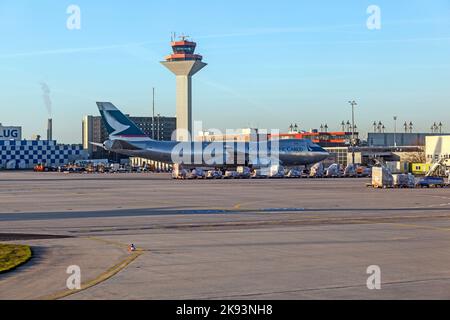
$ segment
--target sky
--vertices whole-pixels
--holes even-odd
[[[54,137],[64,143],[81,143],[81,119],[86,114],[98,115],[95,101],[111,101],[126,113],[138,116],[151,115],[152,87],[156,88],[156,114],[175,116],[175,77],[159,63],[170,51],[171,32],[188,35],[197,43],[197,53],[201,54],[208,66],[195,75],[193,83],[193,120],[203,121],[203,128],[231,129],[248,127],[273,128],[286,132],[290,123],[297,123],[304,131],[327,123],[331,130],[339,130],[341,121],[351,119],[349,100],[357,100],[356,124],[363,135],[372,128],[373,121],[383,121],[388,131],[393,131],[394,123],[393,116],[398,116],[397,126],[401,128],[405,121],[413,121],[416,131],[429,132],[432,122],[442,121],[445,129],[450,130],[450,0],[350,0],[344,1],[322,0],[281,0],[173,1],[137,0],[132,1],[80,0],[0,0],[0,124],[23,126],[23,138],[29,138],[34,134],[45,136],[46,120],[49,116],[43,89],[47,89],[54,126]],[[80,29],[67,29],[67,9],[71,4],[80,7]],[[380,29],[368,29],[367,21],[371,15],[366,9],[375,4],[380,10]]]

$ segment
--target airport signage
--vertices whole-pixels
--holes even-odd
[[[0,124],[0,140],[4,141],[5,140],[21,140],[22,138],[22,128],[20,127],[11,127],[1,126]]]

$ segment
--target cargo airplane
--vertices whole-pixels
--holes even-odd
[[[182,165],[184,167],[234,167],[238,166],[265,167],[276,163],[283,166],[297,166],[314,164],[327,158],[330,154],[321,147],[306,139],[289,139],[242,142],[200,142],[160,141],[153,140],[139,129],[135,124],[110,102],[96,102],[110,138],[102,143],[91,143],[112,152],[129,156],[145,158],[150,160]]]

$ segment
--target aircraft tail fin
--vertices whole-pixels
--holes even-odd
[[[126,140],[141,139],[150,140],[150,138],[140,129],[126,116],[117,108],[113,104],[109,102],[97,102],[98,107],[103,121],[109,135],[110,139],[119,139]]]

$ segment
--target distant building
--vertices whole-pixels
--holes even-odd
[[[325,150],[329,152],[330,156],[326,159],[325,163],[337,163],[343,165],[344,167],[347,166],[348,162],[348,156],[350,155],[351,157],[351,152],[349,153],[349,148],[347,147],[324,147]],[[351,163],[351,158],[350,161]]]
[[[258,133],[258,129],[250,128],[246,128],[244,129],[227,130],[225,134],[207,131],[199,132],[197,136],[193,139],[197,141],[208,142],[223,142],[221,141],[230,142],[249,142],[252,138],[253,134],[255,140]]]
[[[312,130],[309,132],[297,132],[274,134],[267,133],[267,139],[278,138],[281,140],[290,139],[308,139],[317,144],[323,147],[347,147],[350,145],[352,134],[351,132],[320,132],[316,130]],[[247,128],[245,129],[234,130],[236,132],[228,132],[225,134],[217,134],[208,131],[200,132],[195,140],[208,142],[219,141],[225,141],[246,142],[250,141],[252,135],[261,134],[262,131],[254,128]],[[355,138],[358,144],[359,142],[358,137],[358,133],[355,132]]]
[[[393,132],[385,133],[377,133],[369,132],[367,142],[369,147],[387,147],[396,145],[399,146],[425,146],[425,140],[427,136],[435,136],[450,135],[450,134],[430,133],[391,133]]]
[[[82,125],[82,134],[83,148],[88,151],[90,157],[96,159],[107,158],[117,160],[119,156],[113,153],[113,155],[101,148],[90,144],[90,142],[101,143],[108,139],[108,134],[103,122],[101,116],[94,116],[88,115],[83,118]],[[154,118],[155,122],[154,139],[157,140],[170,141],[173,133],[176,129],[176,117],[169,117],[157,116]],[[152,117],[133,117],[129,116],[130,120],[134,122],[141,130],[151,138],[152,138],[153,124]]]
[[[36,164],[41,163],[51,166],[61,166],[73,161],[87,158],[87,153],[83,151],[82,145],[75,145],[59,144],[55,141],[41,140],[7,140],[9,141],[0,140],[0,168],[15,169],[28,169],[33,168]]]
[[[359,146],[355,148],[355,164],[369,165],[374,164],[374,160],[376,159],[384,161],[397,161],[415,163],[424,162],[425,155],[424,146],[390,147],[377,147]],[[329,158],[324,162],[331,163],[338,163],[344,166],[348,164],[352,163],[352,147],[324,147],[330,154]]]
[[[351,146],[352,132],[346,132],[342,131],[336,132],[322,132],[313,129],[308,132],[301,131],[303,132],[282,133],[278,135],[279,139],[308,139],[317,144],[323,147],[331,148],[334,147],[346,147]],[[357,146],[359,143],[359,133],[355,132],[354,134]]]
[[[405,146],[401,147],[355,147],[355,163],[359,163],[364,165],[368,165],[373,164],[375,159],[381,160],[385,162],[390,161],[396,161],[414,163],[423,162],[425,152],[423,146]],[[352,153],[350,147],[348,151],[348,156],[347,163],[351,163],[351,157]]]
[[[22,128],[18,126],[3,126],[0,122],[0,141],[3,140],[21,140],[22,138]]]

